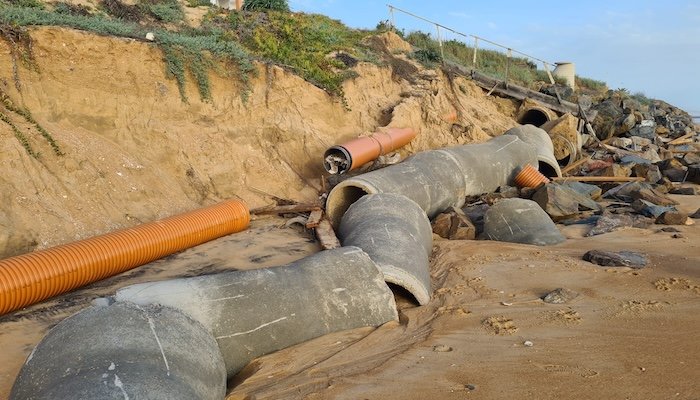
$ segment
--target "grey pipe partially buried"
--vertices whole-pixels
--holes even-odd
[[[410,292],[419,304],[423,305],[429,302],[431,294],[431,286],[429,270],[429,255],[432,250],[432,231],[430,222],[420,206],[403,195],[388,193],[365,195],[351,206],[342,218],[337,235],[344,246],[356,246],[364,250],[383,272],[385,281],[401,286]]]
[[[562,176],[561,170],[558,162],[554,154],[554,147],[550,136],[546,131],[533,125],[528,124],[522,126],[511,128],[503,134],[516,136],[525,142],[533,146],[537,154],[538,169],[544,175],[549,178]]]
[[[408,158],[404,162],[357,176],[343,181],[330,191],[326,204],[326,211],[335,228],[339,226],[342,216],[352,204],[366,194],[391,193],[404,195],[419,205],[430,219],[450,206],[459,207],[464,204],[465,196],[493,192],[500,186],[512,183],[515,176],[521,167],[528,164],[538,168],[538,156],[537,149],[514,135],[503,135],[480,144],[473,144],[422,152]]]
[[[356,247],[344,247],[319,253],[282,267],[225,273],[207,276],[133,285],[117,291],[114,305],[85,310],[57,325],[29,356],[15,383],[11,399],[86,398],[107,398],[222,399],[227,377],[232,377],[254,358],[332,332],[367,326],[377,326],[398,318],[393,295],[384,281],[382,273],[365,252]],[[161,395],[159,390],[166,385],[173,385]]]

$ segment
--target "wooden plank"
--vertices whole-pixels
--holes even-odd
[[[266,206],[254,209],[250,211],[251,214],[256,215],[286,214],[287,213],[298,213],[311,212],[317,210],[321,210],[321,206],[314,204],[292,204],[294,205],[270,206]]]
[[[323,211],[321,210],[322,209],[312,210],[307,220],[306,225],[305,225],[307,229],[315,228],[319,225],[321,220],[323,216]]]
[[[692,137],[695,133],[693,132],[686,134],[669,142],[668,141],[668,145],[673,145],[684,144],[685,140],[686,140]]]
[[[580,166],[591,159],[591,157],[589,156],[580,159],[572,164],[560,170],[562,174],[566,174]]]
[[[498,87],[494,88],[494,93],[514,98],[520,100],[527,98],[540,103],[549,108],[558,112],[565,113],[577,114],[579,105],[563,100],[560,105],[556,98],[545,94],[528,89],[518,85],[509,84],[508,88]],[[471,76],[473,81],[479,86],[486,90],[490,90],[501,81],[487,76],[476,71],[472,71]]]
[[[646,179],[643,177],[626,177],[604,176],[575,176],[571,177],[552,178],[553,181],[560,182],[570,181],[587,182],[624,182],[643,181]]]
[[[342,247],[329,221],[324,218],[315,229],[316,236],[321,246],[325,250],[327,250]]]

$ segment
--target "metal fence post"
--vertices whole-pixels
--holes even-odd
[[[550,81],[550,84],[555,84],[555,81],[549,69],[549,65],[548,63],[543,61],[543,65],[544,69],[546,72]]]
[[[390,17],[390,21],[391,27],[395,29],[396,28],[394,16],[394,10],[392,6],[390,5],[388,5]]]
[[[513,49],[509,48],[507,50],[507,58],[505,76],[505,83],[507,89],[509,77],[509,68],[512,54],[512,50]]]
[[[477,59],[478,41],[478,37],[474,37],[474,48],[472,64],[474,69],[477,69]]]
[[[444,65],[444,57],[443,44],[440,31],[440,26],[437,24],[435,24],[437,33],[437,37],[439,45],[441,56],[441,60]]]

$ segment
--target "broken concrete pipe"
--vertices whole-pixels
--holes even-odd
[[[203,325],[176,310],[159,306],[139,306],[127,303],[117,303],[111,305],[93,306],[65,319],[50,331],[28,357],[15,382],[9,398],[13,400],[30,399],[223,399],[226,392],[226,372],[222,355],[213,336]]]
[[[505,132],[504,135],[513,135],[518,137],[535,148],[537,154],[538,170],[544,175],[549,178],[562,176],[560,165],[554,155],[554,148],[551,137],[545,130],[532,125],[524,125],[512,128]]]
[[[333,332],[367,326],[378,326],[398,318],[393,295],[384,281],[382,273],[366,253],[356,247],[344,247],[318,253],[285,266],[134,285],[119,290],[112,305],[84,310],[53,328],[28,357],[13,388],[11,399],[42,398],[116,398],[223,399],[227,378],[232,377],[254,358]]]
[[[537,130],[534,138],[529,138],[523,131],[516,135],[514,129],[510,134],[496,137],[482,144],[471,144],[444,149],[427,151],[415,154],[401,163],[350,178],[340,183],[329,193],[326,204],[326,211],[334,226],[338,227],[345,212],[352,204],[366,194],[387,193],[402,194],[419,205],[430,219],[449,207],[460,207],[464,202],[466,196],[492,192],[502,185],[512,184],[515,176],[525,164],[529,164],[534,167],[545,166],[551,174],[560,175],[559,169],[538,160],[543,159],[552,160],[557,167],[556,161],[551,153],[552,145],[548,135],[537,128],[531,127]]]
[[[338,236],[344,246],[356,246],[366,252],[383,273],[385,281],[402,287],[412,294],[420,306],[430,302],[431,290],[429,267],[429,256],[432,250],[432,231],[430,222],[420,206],[403,195],[388,193],[365,195],[352,205],[342,217],[338,232]]]
[[[330,147],[324,154],[324,168],[331,174],[343,174],[347,172],[358,168],[367,163],[376,159],[380,156],[391,152],[407,144],[416,136],[416,132],[412,129],[408,128],[389,128],[384,131],[376,132],[369,136],[359,137],[343,144]]]
[[[247,208],[241,201],[231,200],[208,207],[138,226],[35,252],[0,260],[0,315],[13,311],[51,297],[118,274],[168,255],[226,235],[244,230],[249,224],[250,216]]]
[[[517,122],[523,125],[531,125],[539,127],[552,120],[557,119],[557,114],[553,111],[546,107],[534,102],[527,102],[518,112]]]

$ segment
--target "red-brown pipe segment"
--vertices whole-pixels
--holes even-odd
[[[241,201],[230,200],[215,205],[164,219],[55,247],[0,260],[0,315],[10,312],[96,281],[112,276],[171,254],[226,235],[244,230],[248,226],[250,219],[249,210]]]
[[[339,151],[349,157],[350,165],[344,172],[356,169],[369,162],[376,159],[380,156],[395,150],[407,144],[416,136],[416,132],[410,128],[389,128],[384,131],[376,132],[369,136],[358,137],[341,145],[334,146],[327,150],[324,157],[334,151]]]

